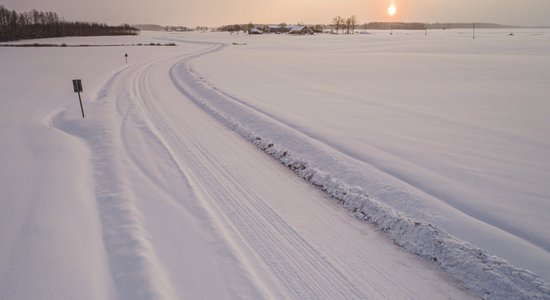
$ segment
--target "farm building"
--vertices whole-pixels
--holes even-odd
[[[293,28],[287,33],[292,34],[299,35],[314,34],[314,31],[310,28],[307,26],[293,26]]]
[[[252,28],[248,30],[248,34],[262,34],[265,33],[261,30],[257,28]]]
[[[281,33],[302,34],[313,34],[313,30],[308,27],[309,26],[297,25],[267,25],[262,28],[263,32],[268,33],[275,33],[279,34]]]

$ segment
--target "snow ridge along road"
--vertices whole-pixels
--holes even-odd
[[[292,170],[299,176],[338,200],[358,218],[368,221],[392,239],[395,243],[412,252],[435,262],[456,279],[482,297],[497,299],[503,298],[514,299],[536,298],[550,299],[550,286],[535,274],[511,265],[506,261],[491,254],[486,251],[450,235],[443,230],[421,220],[410,218],[405,211],[397,210],[368,195],[362,187],[353,185],[342,179],[338,172],[362,176],[361,171],[346,163],[351,158],[324,143],[311,137],[248,105],[243,101],[226,94],[210,84],[194,71],[189,62],[194,57],[180,61],[171,70],[171,77],[182,93],[210,114],[259,148]],[[416,197],[397,187],[388,186],[389,193],[401,198]],[[225,46],[220,45],[218,50]]]
[[[262,293],[239,274],[230,274],[228,270],[238,270],[242,268],[235,258],[225,250],[219,237],[209,234],[211,224],[200,220],[204,210],[193,202],[198,199],[175,157],[162,139],[139,113],[141,94],[140,88],[147,85],[144,75],[154,66],[167,59],[165,57],[129,67],[114,73],[98,91],[95,102],[87,104],[88,120],[77,119],[66,110],[54,116],[52,122],[55,126],[72,135],[82,138],[91,150],[95,176],[98,213],[103,229],[103,238],[111,272],[118,299],[165,299],[198,298],[221,298],[225,294],[238,294],[248,298],[261,298]],[[200,253],[200,258],[192,257]],[[172,268],[165,267],[172,264]]]
[[[403,250],[365,224],[351,217],[320,190],[296,178],[292,173],[215,120],[195,104],[194,90],[179,90],[171,80],[177,67],[195,57],[222,49],[222,45],[195,43],[164,54],[157,59],[135,63],[114,73],[97,92],[94,102],[85,103],[87,118],[83,120],[71,110],[64,110],[52,117],[51,124],[83,142],[89,149],[95,182],[95,193],[109,267],[117,299],[193,299],[199,298],[290,299],[463,299],[472,297],[451,278],[431,264]]]
[[[93,166],[95,167],[96,199],[103,231],[103,237],[112,277],[120,299],[166,299],[175,298],[173,289],[167,281],[163,269],[159,267],[158,260],[145,231],[142,222],[143,217],[136,206],[135,200],[136,196],[130,187],[127,176],[124,172],[124,168],[121,164],[120,157],[125,155],[121,151],[118,136],[106,128],[116,128],[115,120],[105,118],[96,124],[85,123],[70,119],[66,110],[53,117],[53,124],[68,133],[83,138],[91,149]],[[125,69],[117,72],[106,82],[100,90],[96,102],[106,104],[113,89],[120,85],[120,77],[129,71]],[[91,107],[94,114],[102,111]]]

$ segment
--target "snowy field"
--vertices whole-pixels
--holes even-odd
[[[550,185],[550,123],[550,87],[550,31],[483,31],[473,41],[469,31],[435,31],[424,37],[423,32],[377,32],[347,36],[314,36],[144,33],[137,37],[70,38],[24,41],[20,43],[113,44],[176,42],[178,47],[0,48],[0,239],[0,299],[183,299],[244,298],[387,299],[550,298],[550,232]],[[77,98],[70,81],[75,78],[83,79],[85,119],[81,118]],[[124,64],[124,53],[129,53],[129,64]]]
[[[247,47],[234,47],[200,59],[193,64],[209,83],[255,110],[348,157],[349,167],[354,166],[367,176],[341,178],[408,215],[440,226],[452,234],[482,247],[516,264],[536,271],[550,281],[550,163],[550,55],[547,50],[550,43],[550,31],[530,30],[487,30],[479,32],[475,41],[468,30],[431,31],[428,37],[422,32],[397,32],[393,37],[384,32],[376,32],[372,35],[297,37],[278,36],[242,37]],[[402,194],[395,198],[393,191]]]

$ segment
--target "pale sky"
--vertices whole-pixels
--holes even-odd
[[[487,22],[511,25],[550,25],[550,0],[394,0],[398,13],[391,19],[386,13],[391,0],[218,0],[69,0],[0,0],[0,5],[22,12],[32,9],[55,11],[67,20],[99,21],[114,25],[122,23],[139,24],[150,23],[162,25],[211,26],[238,23],[272,23],[277,24],[283,22],[290,24],[301,22],[308,24],[329,24],[332,18],[338,15],[345,17],[356,15],[361,23],[376,21],[429,22]]]

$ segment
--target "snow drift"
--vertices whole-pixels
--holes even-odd
[[[194,71],[189,61],[196,57],[192,57],[183,60],[171,69],[171,78],[181,92],[211,115],[239,134],[260,149],[282,163],[299,176],[324,191],[354,213],[356,217],[365,220],[383,232],[397,244],[420,256],[433,261],[467,287],[486,299],[524,299],[529,298],[550,299],[550,286],[538,276],[526,270],[518,268],[486,251],[452,236],[442,229],[422,220],[409,217],[406,213],[388,206],[378,199],[369,195],[363,188],[346,182],[349,178],[369,176],[387,189],[387,194],[406,199],[416,197],[413,193],[399,187],[386,184],[371,174],[367,174],[353,166],[354,162],[344,155],[292,128],[224,93],[210,84]],[[207,53],[223,49],[224,45],[219,45]]]

